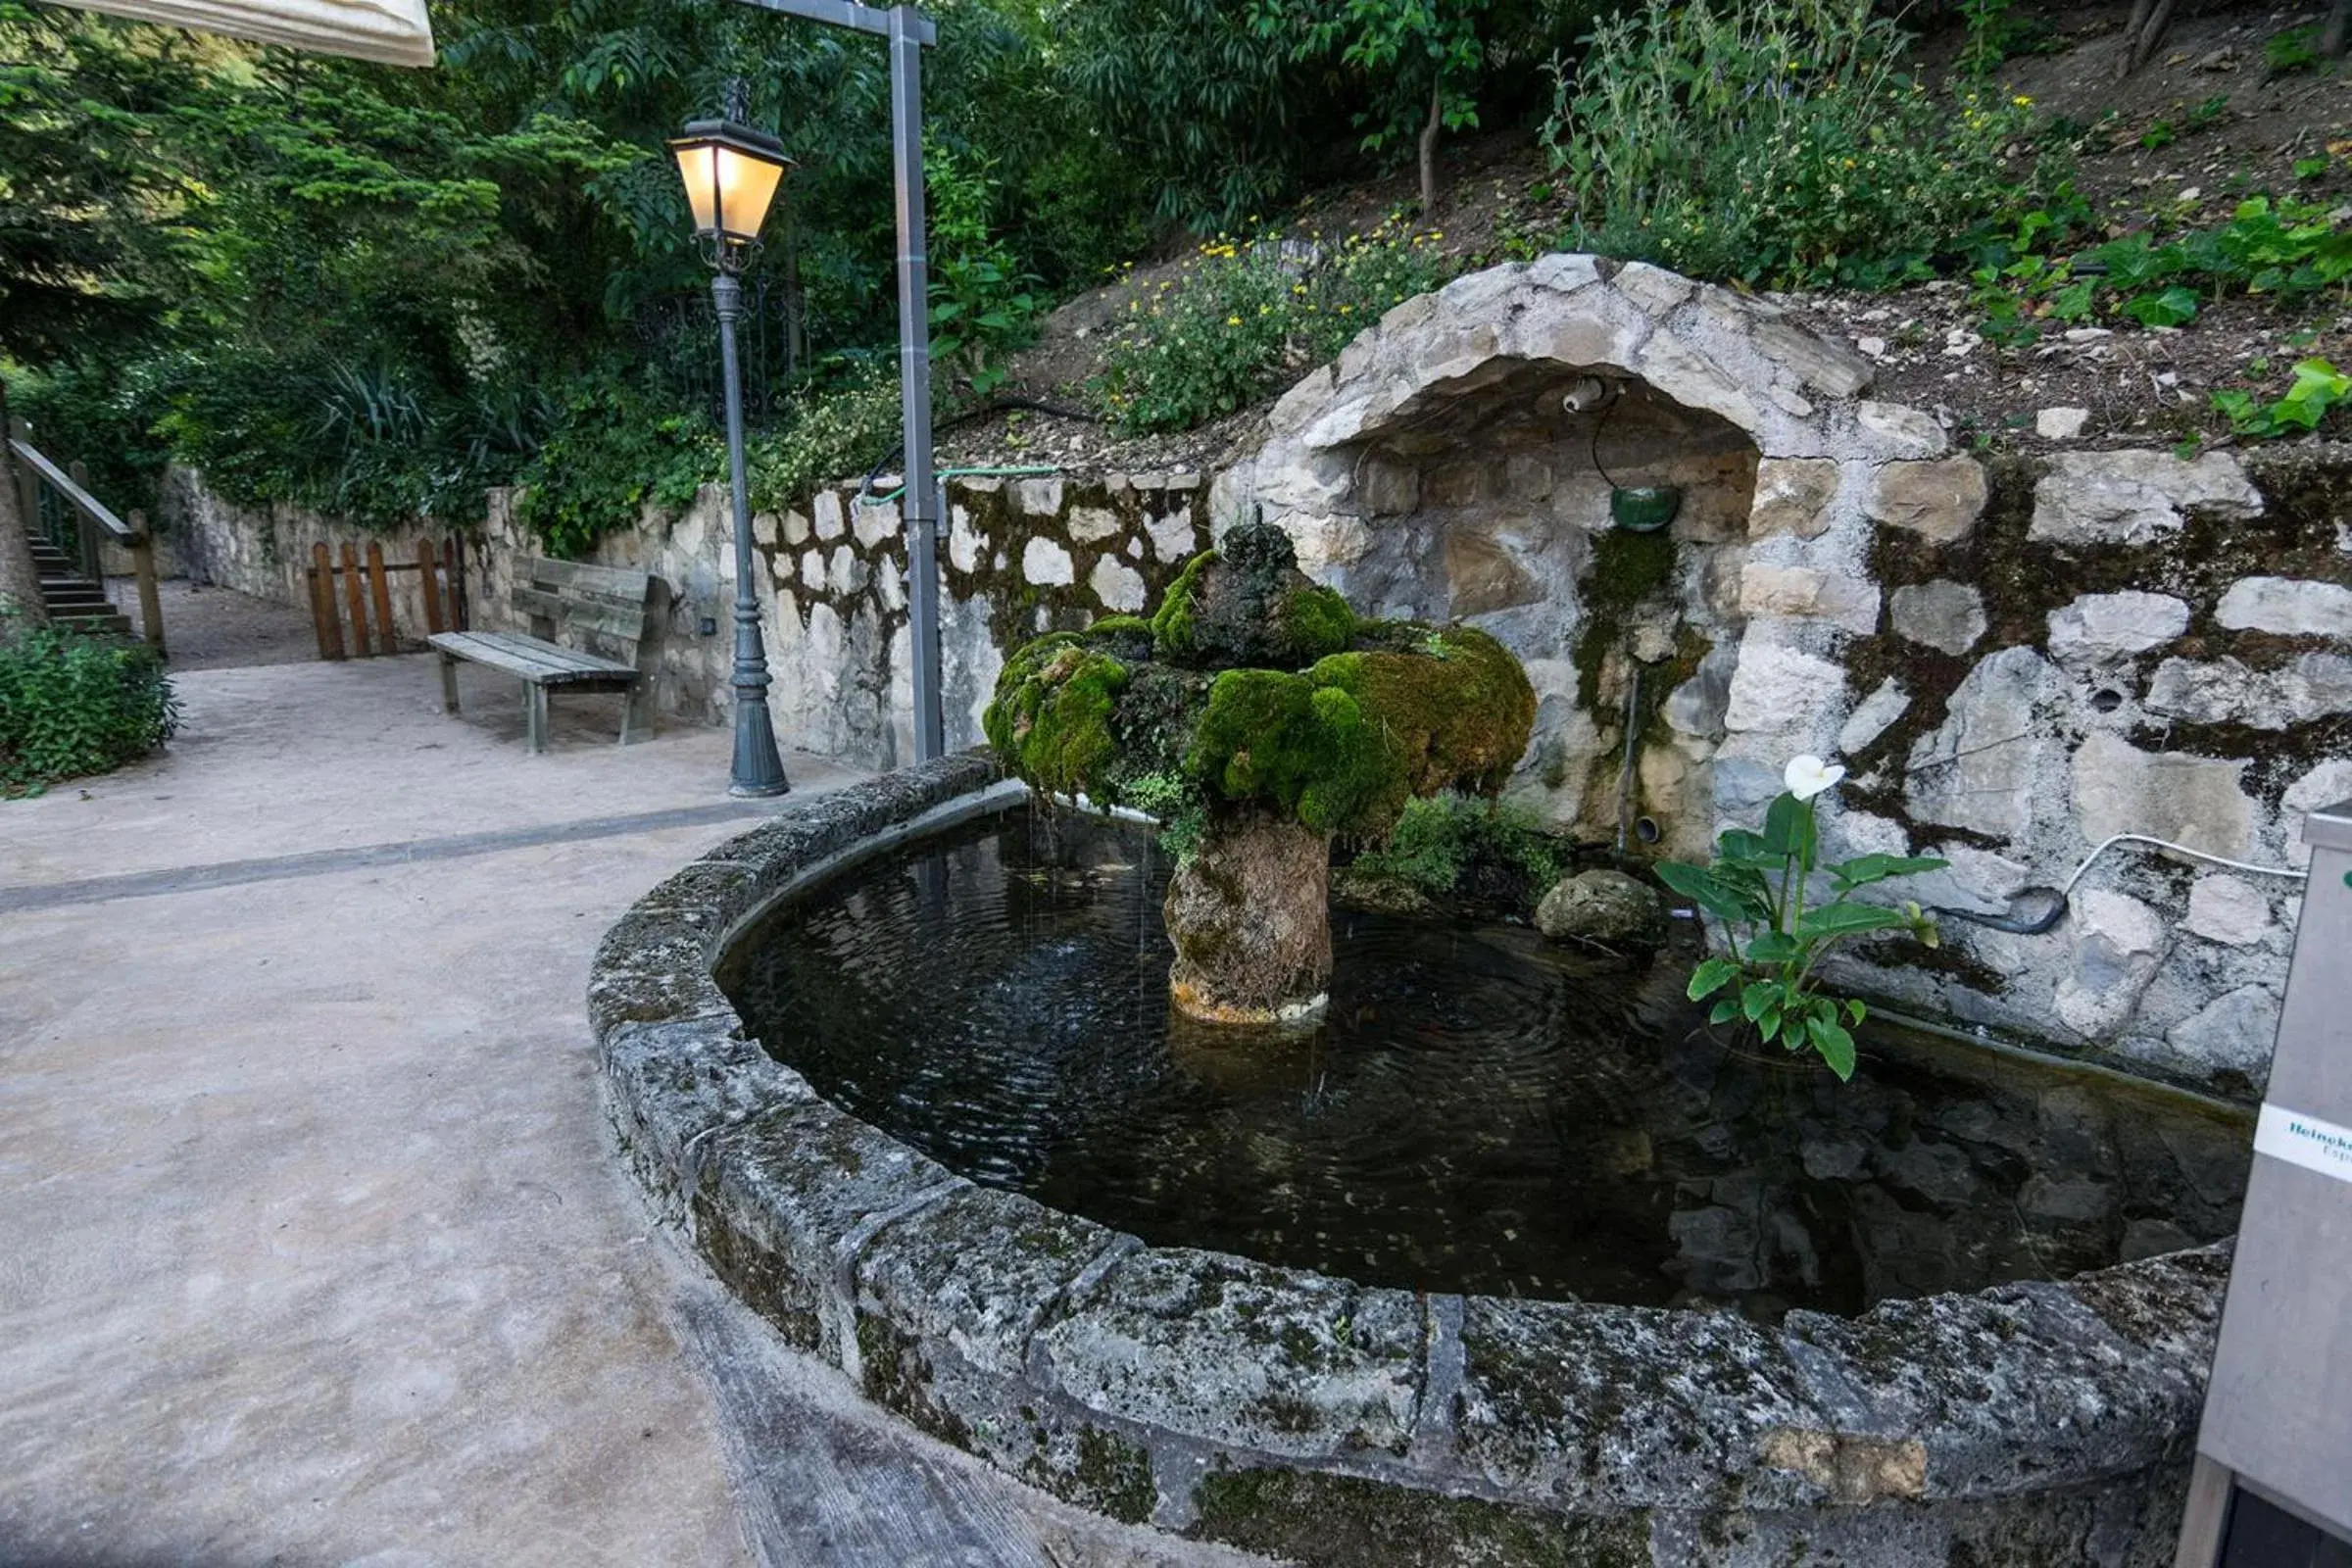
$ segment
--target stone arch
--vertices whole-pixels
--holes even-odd
[[[1831,752],[1852,703],[1837,654],[1844,640],[1876,631],[1883,606],[1869,567],[1873,527],[1966,528],[1984,503],[1983,473],[1924,412],[1869,399],[1870,363],[1790,321],[1770,304],[1648,266],[1578,254],[1478,271],[1397,307],[1275,404],[1259,446],[1219,475],[1210,503],[1219,529],[1255,508],[1292,533],[1307,571],[1379,613],[1464,619],[1494,632],[1526,662],[1543,703],[1536,739],[1511,794],[1559,825],[1606,838],[1642,815],[1658,824],[1661,849],[1700,852],[1720,819],[1748,811],[1778,789],[1781,763],[1796,751]],[[1608,482],[1677,484],[1685,504],[1659,544],[1636,545],[1609,521]],[[1611,389],[1605,413],[1567,408],[1566,391],[1590,376]]]

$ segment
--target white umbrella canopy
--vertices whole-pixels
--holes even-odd
[[[435,59],[430,25],[423,0],[63,0],[80,8],[167,25],[212,31],[315,53],[339,55],[403,66],[428,67]]]

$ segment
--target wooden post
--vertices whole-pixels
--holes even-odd
[[[76,507],[74,513],[82,574],[103,593],[105,579],[99,525]],[[68,475],[86,496],[90,491],[87,466],[77,460],[68,464]]]
[[[379,541],[370,539],[367,547],[367,569],[376,626],[377,650],[386,657],[397,653],[383,551]]]
[[[457,631],[469,630],[469,608],[465,572],[465,553],[462,540],[454,535],[444,542],[444,568],[449,587],[450,601],[450,629]]]
[[[351,646],[354,656],[364,658],[370,655],[367,611],[358,554],[354,545],[347,541],[340,546],[340,564],[352,629]]]
[[[426,626],[428,635],[438,634],[449,628],[445,624],[438,578],[436,546],[430,538],[418,542],[418,559],[419,580]]]
[[[136,535],[131,550],[140,613],[140,627],[145,640],[159,657],[167,655],[153,542],[144,512],[132,510],[127,518]]]
[[[321,542],[314,544],[311,583],[314,615],[320,659],[341,661],[346,655],[341,634],[338,610],[335,603],[333,570],[328,546]]]

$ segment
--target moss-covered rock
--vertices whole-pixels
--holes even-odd
[[[1117,751],[1111,725],[1114,698],[1129,682],[1129,668],[1117,659],[1092,648],[1079,634],[1056,633],[1028,644],[1008,662],[983,725],[992,745],[1021,776],[1042,790],[1066,794],[1081,792],[1105,769]]]
[[[1150,620],[1120,615],[1032,641],[1008,660],[984,724],[990,742],[1015,772],[1040,789],[1146,809],[1171,826],[1170,845],[1181,857],[1269,817],[1320,834],[1378,839],[1394,826],[1409,800],[1449,789],[1495,795],[1528,744],[1538,705],[1520,664],[1494,638],[1469,627],[1360,620],[1339,594],[1304,577],[1288,535],[1273,526],[1241,525],[1184,568]],[[1199,991],[1213,1000],[1216,965],[1203,961]]]

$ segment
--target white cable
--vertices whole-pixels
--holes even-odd
[[[2296,868],[2256,864],[2212,854],[2147,835],[2134,833],[2118,833],[2101,842],[2078,867],[2060,891],[2062,899],[2069,897],[2094,862],[2112,847],[2125,842],[2144,844],[2167,850],[2201,861],[2252,873],[2307,880],[2309,872]]]

